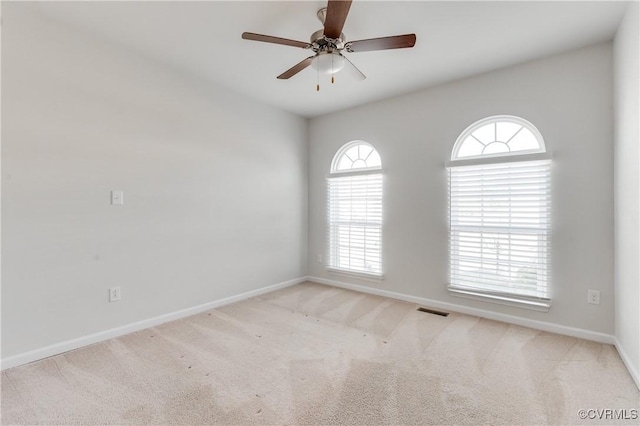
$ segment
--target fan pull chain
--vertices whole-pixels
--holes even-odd
[[[334,76],[335,72],[334,71],[334,55],[332,54],[331,53],[332,67],[331,69],[332,71],[331,83],[334,84],[335,81]]]
[[[317,76],[317,84],[316,89],[318,93],[320,91],[319,78],[320,71],[320,67],[318,65]]]

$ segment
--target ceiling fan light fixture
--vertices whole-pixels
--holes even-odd
[[[345,66],[345,58],[341,55],[337,53],[330,53],[320,53],[313,58],[311,65],[317,71],[322,74],[329,75],[337,73],[342,70]]]
[[[350,53],[369,51],[410,48],[415,46],[416,34],[406,34],[358,40],[347,42],[342,31],[353,0],[328,0],[327,7],[319,10],[317,14],[319,20],[323,24],[323,28],[313,33],[310,38],[310,43],[278,37],[261,34],[245,32],[241,35],[243,39],[296,47],[310,50],[314,53],[276,77],[281,80],[289,79],[310,66],[315,69],[318,77],[318,90],[319,88],[320,74],[331,75],[331,83],[335,81],[334,76],[349,64],[348,69],[354,70],[358,79],[363,80],[367,77],[342,53]]]

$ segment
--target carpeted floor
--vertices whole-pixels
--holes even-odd
[[[2,424],[334,424],[357,425],[398,424],[638,424],[638,420],[606,420],[614,416],[630,417],[640,409],[640,394],[613,347],[460,314],[443,317],[416,311],[417,305],[306,282],[299,285],[13,369],[2,372]],[[577,411],[582,410],[618,410],[613,413],[589,411],[592,419],[581,420]]]

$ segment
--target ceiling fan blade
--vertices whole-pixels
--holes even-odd
[[[345,48],[350,52],[357,52],[381,50],[404,48],[410,48],[414,46],[416,41],[416,34],[406,34],[402,35],[385,37],[346,42]]]
[[[352,0],[329,0],[328,3],[324,25],[324,36],[335,39],[339,38],[342,32],[351,4]]]
[[[304,42],[266,35],[259,34],[247,32],[242,33],[242,38],[248,40],[258,41],[290,46],[304,48],[310,48],[313,46],[311,44]]]
[[[366,79],[366,75],[357,67],[347,58],[343,55],[341,55],[352,68],[352,69],[356,71],[357,72],[351,74],[355,75],[359,80],[363,80]]]
[[[301,71],[310,65],[315,55],[307,58],[295,65],[294,66],[277,77],[279,79],[288,79]]]

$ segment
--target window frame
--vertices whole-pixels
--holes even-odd
[[[479,300],[538,311],[546,312],[551,308],[552,294],[551,265],[552,219],[551,215],[552,203],[552,170],[551,157],[541,133],[533,124],[522,118],[510,115],[498,115],[484,118],[473,123],[464,130],[456,140],[452,150],[450,159],[444,163],[447,171],[448,215],[448,279],[447,288],[450,294],[454,296]],[[451,182],[451,170],[463,167],[471,167],[495,164],[513,164],[523,162],[535,162],[537,161],[547,161],[549,165],[549,186],[547,190],[549,213],[546,231],[548,244],[543,261],[547,275],[546,288],[548,297],[544,298],[532,297],[519,294],[492,291],[488,288],[481,290],[466,289],[462,286],[452,285],[453,247],[452,249],[453,228],[451,214],[452,203]],[[461,145],[474,131],[488,124],[501,122],[503,121],[521,125],[529,130],[537,139],[540,148],[535,149],[483,155],[462,157],[457,156]],[[505,233],[510,232],[505,226]]]
[[[360,279],[377,282],[384,280],[383,247],[383,208],[384,186],[382,160],[378,151],[373,145],[365,141],[359,140],[355,140],[345,144],[337,151],[332,160],[330,171],[326,178],[327,182],[327,214],[326,218],[327,230],[326,238],[327,244],[326,257],[327,261],[325,265],[326,270],[335,274],[354,277]],[[379,245],[379,258],[380,272],[376,273],[355,269],[342,268],[333,264],[332,251],[332,235],[333,229],[331,195],[331,183],[332,179],[341,179],[353,177],[367,176],[369,175],[380,175],[380,210],[381,208],[379,227],[380,232]],[[364,145],[372,149],[380,159],[380,166],[358,167],[339,171],[338,167],[341,159],[351,148],[359,145]]]

